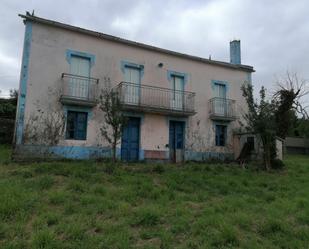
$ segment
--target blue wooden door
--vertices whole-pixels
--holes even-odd
[[[129,119],[126,125],[123,129],[121,145],[121,156],[122,160],[129,161],[137,161],[139,158],[139,144],[140,124],[140,119],[138,118],[129,118]]]
[[[170,121],[169,132],[169,140],[170,156],[170,160],[174,162],[178,161],[177,160],[177,153],[183,153],[184,145],[184,122],[174,121]]]

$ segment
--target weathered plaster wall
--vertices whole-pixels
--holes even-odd
[[[69,71],[69,64],[66,58],[67,49],[89,53],[95,56],[93,65],[91,69],[91,76],[100,79],[99,88],[103,87],[105,81],[110,81],[113,86],[124,80],[124,75],[121,69],[122,62],[131,62],[145,66],[141,82],[146,85],[153,85],[170,88],[171,84],[168,78],[169,71],[176,71],[186,75],[185,90],[196,92],[195,103],[197,114],[186,119],[186,146],[188,159],[194,159],[194,152],[198,152],[200,156],[211,152],[233,154],[233,143],[232,130],[239,126],[237,121],[228,123],[228,141],[226,147],[215,147],[214,122],[209,119],[209,99],[214,96],[212,85],[213,80],[225,81],[228,85],[227,98],[236,99],[237,113],[240,118],[246,104],[239,89],[245,81],[250,81],[251,77],[250,73],[238,70],[221,67],[187,59],[134,47],[97,38],[78,33],[40,24],[32,23],[32,34],[31,53],[29,65],[29,72],[25,113],[25,121],[33,114],[37,114],[39,110],[45,113],[59,111],[65,113],[67,109],[79,107],[65,107],[60,104],[59,99],[62,83],[61,74]],[[168,153],[168,121],[174,118],[161,115],[142,114],[141,137],[141,150],[160,151]],[[83,141],[60,139],[59,146],[73,146],[104,147],[108,145],[100,136],[100,126],[103,119],[103,115],[98,106],[88,109],[89,115],[87,134],[87,139]],[[139,159],[144,159],[143,151]],[[163,63],[163,67],[159,67],[158,63]]]

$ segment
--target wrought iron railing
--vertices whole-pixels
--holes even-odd
[[[224,98],[220,98],[216,97],[209,100],[210,110],[210,116],[211,118],[234,119],[236,118],[236,101],[234,100]]]
[[[195,93],[192,92],[182,91],[165,88],[147,85],[143,85],[127,82],[121,82],[116,88],[118,92],[121,102],[125,107],[132,109],[138,109],[142,108],[146,111],[148,110],[151,112],[159,112],[178,113],[190,115],[195,113],[194,105],[195,97]]]
[[[62,87],[62,98],[66,97],[79,100],[78,99],[86,101],[96,101],[97,97],[98,85],[99,79],[88,77],[77,75],[70,74],[66,73],[62,73],[63,84]]]

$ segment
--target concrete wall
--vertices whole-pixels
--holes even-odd
[[[247,133],[243,133],[245,134],[234,134],[234,159],[238,158],[244,145],[247,141],[248,137],[250,137],[254,138],[254,148],[251,152],[250,158],[253,160],[259,160],[263,159],[263,153],[264,153],[263,149],[263,145],[260,136],[253,134]],[[278,137],[277,136],[275,141],[276,151],[276,158],[282,160],[283,160],[283,148],[284,140]]]
[[[309,154],[309,140],[308,138],[292,137],[286,137],[284,144],[286,153],[291,154]]]
[[[250,81],[251,77],[250,73],[243,71],[209,64],[175,56],[126,45],[42,24],[32,23],[31,50],[29,64],[24,124],[30,123],[31,117],[40,114],[44,115],[56,112],[62,113],[71,108],[62,105],[59,101],[62,83],[61,74],[69,71],[69,64],[66,58],[67,49],[88,53],[95,56],[95,61],[91,69],[91,76],[100,80],[99,87],[102,88],[106,82],[110,82],[114,86],[124,80],[124,74],[121,69],[122,61],[144,65],[144,72],[141,82],[146,85],[154,85],[167,88],[171,87],[168,77],[168,71],[183,72],[186,76],[185,90],[196,92],[195,103],[197,114],[188,118],[177,118],[170,116],[158,115],[143,113],[133,113],[141,118],[141,148],[140,159],[155,157],[161,158],[168,155],[167,145],[169,141],[168,133],[169,121],[179,119],[186,122],[186,158],[191,160],[225,154],[230,156],[234,154],[233,143],[233,130],[239,127],[238,121],[228,122],[228,141],[225,147],[215,147],[215,124],[209,117],[209,99],[214,97],[212,85],[213,80],[223,81],[227,82],[227,98],[236,99],[237,114],[240,119],[246,107],[240,88],[245,81]],[[59,146],[66,147],[75,146],[93,148],[106,148],[109,144],[99,135],[103,116],[102,111],[97,107],[87,109],[89,116],[86,141],[67,140],[62,137],[58,143]],[[163,63],[163,67],[159,67],[158,63]],[[76,106],[72,109],[81,109]],[[40,144],[39,140],[35,144]]]

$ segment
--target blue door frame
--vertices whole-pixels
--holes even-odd
[[[184,148],[184,125],[185,123],[181,121],[170,121],[169,128],[169,143],[170,155],[170,159],[172,162],[176,162],[176,151],[179,150],[183,150]]]
[[[140,118],[130,117],[128,120],[127,124],[123,128],[121,144],[121,159],[125,161],[138,161],[139,159],[139,154],[140,134]]]

